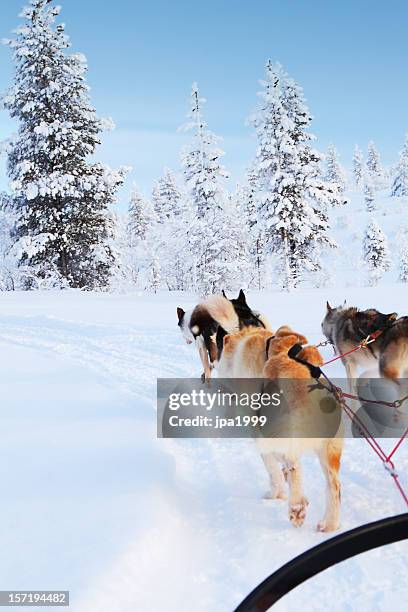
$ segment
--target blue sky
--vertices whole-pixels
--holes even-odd
[[[408,6],[401,0],[385,3],[378,0],[324,0],[254,0],[250,2],[235,0],[209,0],[197,3],[184,0],[160,1],[117,0],[111,3],[92,0],[60,0],[63,9],[61,15],[74,50],[84,52],[88,59],[92,101],[100,115],[113,116],[117,129],[105,136],[98,157],[114,166],[127,163],[134,167],[127,186],[121,191],[121,206],[125,205],[132,182],[136,181],[146,193],[150,192],[153,180],[161,174],[164,165],[179,171],[179,150],[188,140],[188,134],[177,133],[177,127],[185,121],[191,82],[198,81],[202,95],[207,98],[206,119],[211,129],[224,138],[224,162],[231,174],[232,185],[238,180],[253,156],[256,146],[253,131],[245,121],[256,105],[258,85],[267,58],[280,61],[291,76],[303,86],[314,119],[312,131],[318,136],[317,146],[323,150],[331,141],[338,147],[345,165],[349,166],[355,142],[364,148],[371,137],[376,142],[385,163],[394,163],[408,127],[408,38],[406,34]],[[17,16],[24,4],[23,0],[6,0],[0,7],[0,37],[6,37],[20,21]],[[9,49],[0,48],[0,91],[10,84],[13,69]],[[0,111],[0,141],[15,129],[5,111]],[[6,186],[4,159],[0,166],[0,187]]]

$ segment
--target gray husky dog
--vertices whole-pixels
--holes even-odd
[[[371,334],[380,331],[381,333],[374,342],[342,359],[351,388],[355,391],[355,383],[359,367],[370,367],[377,365],[381,376],[395,381],[408,374],[408,317],[397,318],[397,313],[384,314],[375,309],[369,309],[362,311],[355,307],[341,306],[333,309],[327,301],[327,311],[322,323],[322,329],[323,333],[335,349],[338,354],[343,354],[353,349]]]

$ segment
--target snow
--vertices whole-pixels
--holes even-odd
[[[39,192],[38,187],[35,183],[28,183],[26,188],[26,192],[25,193],[28,200],[32,200],[36,198]]]
[[[7,553],[0,558],[0,589],[25,588],[70,589],[73,612],[195,611],[218,612],[232,610],[252,588],[286,561],[328,537],[314,530],[323,509],[323,480],[315,457],[305,459],[305,489],[311,503],[305,525],[297,530],[289,524],[285,502],[261,500],[267,486],[267,477],[252,440],[165,440],[156,438],[155,407],[155,378],[197,376],[201,370],[195,349],[184,344],[176,324],[176,306],[187,309],[195,303],[194,295],[172,293],[117,295],[70,291],[40,292],[3,292],[0,304],[0,338],[2,439],[0,469],[3,486],[1,546]],[[320,610],[329,605],[332,611],[401,609],[401,602],[406,600],[407,544],[399,543],[352,559],[305,583],[277,605],[275,610]],[[375,306],[384,311],[405,313],[406,285],[387,284],[379,288],[309,290],[291,295],[280,293],[249,293],[248,303],[265,312],[274,326],[289,322],[315,342],[321,339],[320,324],[327,298],[333,305],[347,300],[362,307]],[[375,455],[362,440],[346,440],[342,470],[342,530],[406,510],[397,490]],[[395,459],[402,483],[407,487],[408,449],[403,445]],[[342,365],[335,364],[329,373],[341,377]],[[392,440],[384,440],[384,448],[392,447]]]

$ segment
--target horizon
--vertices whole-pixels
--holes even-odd
[[[365,152],[369,139],[374,141],[386,166],[396,163],[408,129],[408,118],[405,100],[408,96],[408,79],[402,78],[407,48],[403,19],[396,21],[380,2],[360,2],[357,7],[349,0],[340,6],[328,6],[321,0],[307,7],[288,2],[285,6],[261,1],[255,6],[234,6],[232,0],[208,2],[198,24],[199,7],[192,7],[183,0],[170,7],[164,0],[141,6],[127,0],[102,6],[93,0],[84,5],[77,0],[66,1],[57,22],[64,22],[72,45],[71,52],[83,52],[87,58],[91,101],[100,116],[111,116],[117,126],[114,132],[102,134],[103,143],[94,157],[112,166],[131,165],[133,169],[119,195],[120,210],[126,209],[133,183],[138,184],[144,194],[150,196],[154,180],[160,178],[166,166],[180,175],[180,150],[190,142],[191,135],[176,131],[184,123],[188,111],[191,85],[197,80],[201,94],[207,101],[203,112],[210,130],[222,138],[223,162],[230,176],[227,186],[231,191],[241,179],[254,156],[257,144],[254,129],[247,125],[247,119],[257,106],[257,94],[267,58],[280,62],[288,73],[301,85],[314,120],[310,131],[317,136],[316,148],[324,153],[330,143],[339,151],[341,163],[349,170],[355,143]],[[26,2],[19,0],[9,0],[2,10],[1,38],[10,37],[10,31],[23,21],[17,17]],[[13,66],[10,51],[2,46],[0,53],[0,91],[11,85]],[[9,138],[16,127],[6,111],[0,110],[0,141]],[[0,164],[0,189],[7,189],[4,155]],[[407,7],[399,0],[400,15],[407,14]],[[216,41],[216,45],[208,41],[208,31]],[[388,33],[387,22],[392,23],[392,35]],[[355,17],[349,22],[350,9]],[[286,36],[289,26],[293,36]]]

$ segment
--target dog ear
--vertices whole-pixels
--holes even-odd
[[[328,314],[330,313],[334,310],[333,309],[330,305],[328,301],[327,300],[326,305],[327,312]]]
[[[297,334],[297,343],[304,345],[308,343],[308,341],[306,337],[300,334]]]
[[[243,305],[247,305],[246,298],[243,290],[241,289],[238,296],[237,301]]]
[[[177,314],[179,322],[182,320],[185,314],[185,312],[181,307],[177,307]]]
[[[346,298],[343,303],[343,308],[345,308],[347,304]]]
[[[284,325],[280,327],[279,327],[275,333],[275,336],[278,337],[282,337],[295,334],[294,333],[293,331],[288,325]]]
[[[297,343],[298,339],[297,335],[292,334],[272,339],[269,345],[269,356],[277,355],[281,353],[289,351],[292,346]]]
[[[230,343],[231,339],[231,335],[229,334],[228,334],[224,336],[223,341],[223,347],[225,347]]]

